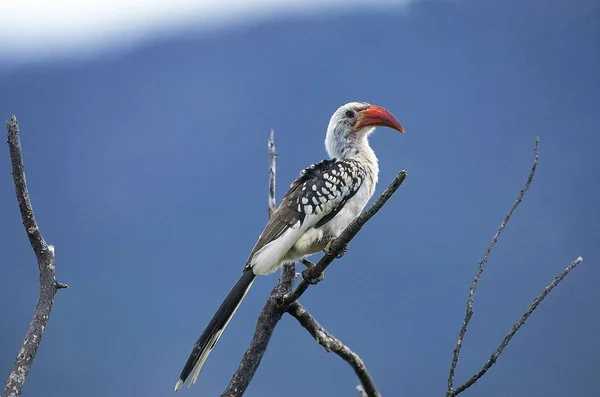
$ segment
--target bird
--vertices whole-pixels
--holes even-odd
[[[401,123],[386,109],[366,102],[350,102],[338,108],[331,117],[326,131],[325,148],[329,158],[309,166],[302,171],[271,216],[248,257],[241,276],[225,298],[195,344],[175,386],[175,392],[180,389],[191,373],[190,386],[195,383],[204,363],[251,287],[257,276],[270,274],[286,263],[302,262],[306,257],[323,251],[327,253],[331,244],[352,221],[358,217],[374,193],[379,173],[378,160],[367,139],[378,126],[388,127],[404,133]],[[304,277],[314,285],[318,281]],[[304,261],[307,266],[311,263]]]

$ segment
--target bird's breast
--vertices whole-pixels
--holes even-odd
[[[372,195],[372,190],[363,185],[354,196],[349,199],[344,206],[335,217],[321,227],[323,235],[326,236],[338,236],[352,221],[358,217],[366,205]]]

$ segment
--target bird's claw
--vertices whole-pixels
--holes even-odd
[[[324,274],[322,273],[317,277],[312,277],[310,276],[310,272],[313,267],[316,265],[304,257],[301,261],[302,264],[306,266],[306,269],[302,272],[302,276],[305,281],[312,285],[315,285],[324,279]]]
[[[315,264],[309,260],[305,258],[302,258],[300,262],[308,269],[310,269],[315,266]]]
[[[311,277],[310,274],[311,268],[308,268],[303,271],[302,272],[302,276],[305,281],[312,285],[316,285],[317,284],[324,279],[324,274],[322,273],[317,277]]]
[[[323,250],[326,255],[334,256],[335,255],[331,252],[331,247],[335,239],[330,239]],[[341,252],[335,256],[337,259],[341,258],[349,249],[349,245],[345,244]]]

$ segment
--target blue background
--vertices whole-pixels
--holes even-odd
[[[163,38],[127,52],[81,61],[74,60],[17,66],[5,58],[0,69],[0,108],[3,119],[19,116],[29,188],[37,218],[46,239],[56,246],[58,279],[71,287],[59,292],[44,338],[26,384],[24,395],[72,396],[169,395],[192,345],[224,295],[235,281],[267,218],[267,140],[270,128],[276,130],[279,199],[301,168],[324,158],[323,139],[329,117],[340,104],[357,100],[384,106],[394,113],[408,131],[404,136],[382,128],[371,139],[381,165],[379,193],[400,169],[408,169],[409,178],[393,198],[353,241],[350,252],[328,269],[325,282],[309,290],[301,300],[324,326],[362,356],[384,396],[443,396],[449,367],[471,279],[485,248],[524,183],[531,166],[535,136],[540,136],[540,164],[533,185],[493,252],[476,296],[475,311],[460,360],[456,382],[461,383],[478,370],[534,297],[571,261],[581,254],[586,260],[540,306],[493,367],[465,396],[597,396],[600,385],[599,203],[600,93],[600,9],[597,1],[531,1],[416,2],[406,13],[392,7],[371,12],[333,11],[312,17],[279,19],[209,32],[189,32]],[[247,396],[350,396],[358,382],[348,365],[323,349],[288,315],[278,326]],[[27,327],[37,296],[37,264],[21,225],[5,146],[0,181],[0,374],[7,377]],[[214,396],[222,392],[249,342],[259,312],[277,276],[259,279],[208,361],[196,385],[182,395]]]

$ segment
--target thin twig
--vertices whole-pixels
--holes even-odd
[[[17,397],[21,395],[21,391],[42,338],[54,301],[57,289],[62,288],[67,288],[67,284],[57,283],[55,275],[55,260],[54,247],[45,241],[38,227],[32,207],[26,183],[19,133],[19,128],[17,118],[13,115],[7,123],[8,141],[12,166],[12,171],[17,199],[24,227],[38,262],[40,277],[40,290],[38,299],[31,322],[8,379],[2,397]]]
[[[523,199],[525,192],[529,189],[534,177],[538,162],[539,155],[538,151],[539,141],[539,137],[536,137],[534,152],[534,159],[532,167],[524,187],[521,190],[517,198],[501,223],[496,233],[489,244],[479,265],[471,286],[469,292],[468,299],[466,305],[466,312],[453,353],[453,358],[449,373],[447,391],[447,396],[450,396],[452,393],[456,369],[464,337],[467,331],[467,327],[473,314],[473,309],[474,295],[488,259],[489,254],[495,245],[500,235],[516,209]]]
[[[269,158],[269,197],[268,204],[269,218],[276,209],[276,160],[277,156],[274,139],[274,131],[272,128],[268,142]],[[274,293],[285,294],[290,292],[295,278],[295,264],[283,264],[277,290],[272,292],[272,297]]]
[[[259,317],[252,340],[237,369],[221,397],[240,397],[245,392],[257,369],[265,352],[274,329],[289,305],[305,292],[309,285],[303,280],[294,291],[281,294],[280,285],[276,286],[271,293]],[[346,228],[334,242],[330,248],[330,254],[325,255],[313,269],[309,276],[317,278],[322,272],[336,257],[360,230],[368,220],[378,212],[385,203],[395,192],[407,177],[407,173],[403,169],[375,202]],[[295,271],[288,272],[285,267],[283,273],[292,279],[295,275]]]
[[[296,301],[293,301],[287,309],[287,312],[297,319],[300,324],[304,327],[319,344],[324,347],[327,352],[333,352],[345,361],[351,366],[361,382],[362,389],[367,397],[381,397],[370,374],[361,358],[354,352],[331,334],[319,324],[315,318],[308,312],[306,308]]]
[[[227,388],[221,396],[232,396],[241,395],[248,386],[253,376],[261,361],[268,344],[273,331],[277,323],[281,318],[284,312],[277,306],[278,297],[290,292],[292,287],[295,276],[295,264],[287,264],[282,267],[280,277],[277,285],[273,289],[262,310],[257,322],[254,335],[251,343],[244,355],[241,362],[240,367],[233,376]],[[276,209],[276,160],[277,156],[274,139],[274,131],[272,128],[268,142],[269,160],[269,187],[268,212],[270,217]],[[249,371],[241,371],[242,363],[254,369]],[[239,389],[243,390],[238,394]]]
[[[339,254],[341,254],[346,246],[369,220],[375,215],[402,184],[407,176],[407,171],[401,170],[391,183],[376,201],[347,227],[344,230],[332,243],[330,249],[330,253],[323,256],[319,262],[307,272],[308,278],[317,279]],[[292,293],[286,296],[285,300],[288,305],[296,300],[307,290],[310,285],[307,281],[303,279]]]
[[[296,277],[296,268],[294,262],[289,264],[284,264],[281,269],[280,280],[279,278],[278,287],[276,293],[278,299],[282,299],[280,297],[284,296],[292,291],[293,284]]]
[[[480,370],[475,374],[466,382],[452,391],[451,390],[450,396],[456,396],[474,384],[494,365],[497,359],[519,329],[547,295],[565,278],[567,274],[581,263],[583,262],[583,258],[580,256],[572,262],[534,299],[532,303],[517,322],[512,327],[508,334],[504,338],[500,345],[496,349]]]
[[[276,209],[276,162],[277,154],[275,149],[274,136],[274,131],[275,130],[271,129],[270,137],[268,141],[269,159],[269,191],[268,208],[269,218]]]

